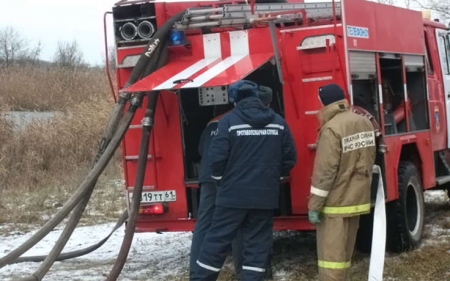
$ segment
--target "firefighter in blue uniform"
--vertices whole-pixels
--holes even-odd
[[[195,225],[194,230],[191,247],[190,260],[190,275],[192,276],[196,263],[198,257],[198,253],[207,231],[211,224],[213,216],[217,190],[215,181],[211,176],[211,171],[209,165],[208,151],[212,139],[217,133],[217,125],[219,120],[226,114],[230,112],[230,110],[224,112],[229,106],[218,106],[215,110],[219,112],[217,116],[210,120],[201,135],[198,148],[199,154],[201,158],[199,177],[199,186],[201,189],[201,194],[198,212],[198,219]],[[240,276],[242,269],[242,261],[243,243],[241,233],[238,233],[232,244],[232,251],[235,267],[235,271],[236,275]],[[272,100],[272,91],[269,87],[259,86],[258,95],[263,104],[269,107]]]
[[[242,80],[229,87],[229,99],[236,104],[232,112],[224,116],[218,123],[218,134],[212,140],[209,151],[211,175],[218,183],[216,203],[212,224],[207,233],[197,260],[195,270],[191,280],[216,280],[226,258],[230,246],[238,231],[242,231],[244,247],[242,272],[241,276],[243,281],[254,280],[263,280],[267,261],[272,245],[273,211],[278,208],[279,186],[279,181],[282,176],[287,176],[296,162],[296,151],[292,136],[285,120],[271,109],[265,106],[258,98],[258,88],[256,84],[250,81]]]
[[[193,274],[200,249],[206,234],[211,224],[213,216],[215,204],[217,189],[215,180],[211,178],[211,171],[209,165],[208,152],[212,138],[217,134],[217,126],[218,122],[228,111],[218,115],[209,121],[202,133],[199,142],[198,151],[201,158],[199,173],[200,203],[199,201],[198,218],[194,228],[190,256],[190,277]],[[215,109],[223,112],[224,106],[219,106]],[[241,243],[237,242],[235,243],[238,245]]]

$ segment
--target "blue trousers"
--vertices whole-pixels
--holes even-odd
[[[213,220],[217,190],[217,187],[215,183],[204,183],[200,185],[201,190],[198,214],[198,219],[195,225],[191,244],[190,261],[190,276],[192,277],[197,264],[196,264],[202,243],[204,242],[205,236],[211,225]],[[235,267],[235,271],[238,276],[240,275],[242,270],[243,250],[243,241],[241,233],[238,233],[232,244],[232,251]]]
[[[242,232],[244,247],[241,280],[246,281],[260,281],[264,280],[267,263],[272,246],[273,210],[244,209],[230,208],[220,206],[216,206],[212,224],[206,236],[196,263],[195,271],[190,280],[193,281],[204,281],[217,280],[219,274],[227,255],[232,242],[240,229]]]

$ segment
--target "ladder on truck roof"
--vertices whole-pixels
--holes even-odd
[[[322,19],[331,19],[335,16],[337,19],[341,17],[341,2],[318,2],[316,3],[283,3],[255,4],[253,8],[250,4],[225,5],[218,8],[210,8],[204,7],[187,9],[185,14],[180,22],[175,23],[174,28],[178,30],[182,30],[209,27],[224,27],[248,25],[254,23],[268,21],[272,21],[276,23],[285,23],[299,21],[305,23]]]

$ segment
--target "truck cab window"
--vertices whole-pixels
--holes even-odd
[[[425,30],[424,34],[426,50],[426,57],[425,59],[427,71],[428,74],[432,74],[434,73],[434,69],[430,52],[430,48],[428,38],[428,34]]]
[[[442,48],[445,52],[445,56],[442,56],[441,59],[441,63],[443,67],[444,73],[444,74],[448,75],[450,74],[449,55],[449,50],[448,37],[443,35],[440,35],[438,39],[438,43],[444,48]]]

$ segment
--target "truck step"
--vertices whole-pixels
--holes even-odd
[[[444,176],[436,178],[436,184],[439,186],[443,185],[447,183],[450,183],[450,176]]]

